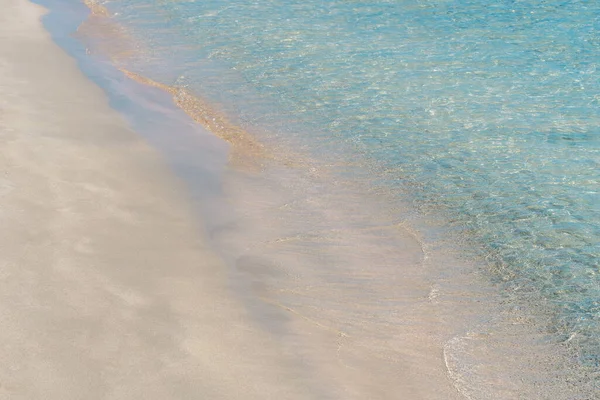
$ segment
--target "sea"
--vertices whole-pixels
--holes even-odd
[[[124,76],[171,94],[181,110],[227,144],[215,146],[229,156],[213,158],[186,150],[186,163],[167,153],[183,179],[193,187],[195,162],[214,163],[211,200],[204,189],[196,190],[199,207],[207,222],[207,234],[229,263],[236,288],[270,304],[275,303],[346,335],[384,343],[384,332],[404,323],[398,310],[416,310],[423,300],[448,327],[435,334],[443,346],[448,377],[466,398],[600,399],[600,2],[580,0],[100,0],[84,4],[76,0],[40,1],[54,11],[45,24],[102,87],[111,86],[97,73],[101,60]],[[186,147],[186,136],[172,127],[157,146]],[[400,301],[405,289],[424,291]]]

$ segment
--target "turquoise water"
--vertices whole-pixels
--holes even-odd
[[[598,67],[600,60],[600,3],[588,1],[387,1],[241,0],[213,1],[117,0],[105,4],[142,44],[139,56],[129,61],[129,67],[163,83],[189,86],[191,90],[218,103],[237,120],[268,142],[293,144],[321,160],[358,159],[366,166],[373,186],[384,187],[415,204],[421,212],[436,212],[464,230],[492,264],[488,274],[509,297],[552,310],[547,329],[559,341],[573,347],[585,365],[600,367],[600,83]]]

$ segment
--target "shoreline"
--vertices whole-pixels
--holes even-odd
[[[44,10],[24,0],[4,1],[0,27],[2,106],[0,125],[2,140],[0,215],[2,223],[0,267],[2,338],[0,377],[0,395],[15,399],[243,398],[248,399],[314,398],[302,372],[272,342],[230,295],[222,263],[205,245],[179,181],[172,175],[161,156],[132,131],[117,112],[110,108],[102,90],[84,77],[74,61],[52,42],[39,20]]]
[[[138,51],[136,46],[119,25],[110,19],[111,13],[106,7],[93,0],[85,0],[81,2],[89,9],[90,14],[77,29],[78,38],[89,46],[86,51],[108,58],[113,65],[128,78],[141,84],[157,88],[170,95],[175,106],[181,109],[194,121],[221,139],[229,143],[232,148],[229,161],[236,166],[250,168],[255,170],[260,169],[261,159],[274,157],[267,150],[264,145],[241,127],[229,120],[225,114],[217,110],[205,100],[190,93],[188,89],[158,82],[150,78],[129,70],[121,65],[119,59],[129,57],[129,55]],[[110,42],[117,47],[106,48],[101,40],[94,42],[93,39],[99,36],[110,36],[116,38]]]
[[[282,301],[277,290],[283,293],[297,288],[286,288],[286,280],[278,277],[280,265],[294,265],[293,260],[287,259],[285,254],[279,259],[264,260],[264,255],[269,254],[279,258],[283,254],[264,252],[249,252],[246,247],[266,248],[266,244],[279,243],[283,252],[292,250],[298,254],[302,247],[286,247],[280,243],[291,243],[305,240],[302,233],[290,232],[288,236],[282,236],[289,228],[274,225],[268,220],[272,215],[269,207],[290,206],[289,198],[279,198],[280,186],[285,187],[285,181],[263,181],[252,173],[245,174],[243,167],[241,171],[226,171],[224,176],[233,178],[235,188],[227,188],[227,194],[243,203],[258,204],[258,208],[245,208],[244,204],[234,204],[244,212],[257,212],[249,218],[244,214],[244,225],[233,219],[239,226],[230,227],[226,226],[229,219],[223,220],[219,214],[211,225],[217,232],[209,230],[210,242],[220,242],[227,251],[224,262],[214,261],[221,266],[213,268],[219,272],[214,272],[219,278],[220,301],[231,304],[233,297],[234,309],[242,315],[242,326],[255,333],[249,337],[243,333],[240,338],[244,349],[250,343],[256,343],[256,336],[267,335],[275,344],[276,350],[269,343],[264,343],[252,352],[237,355],[248,362],[247,355],[252,354],[259,358],[263,356],[263,352],[277,353],[277,362],[272,361],[259,363],[256,373],[251,373],[245,370],[238,370],[238,376],[245,377],[252,375],[258,381],[264,380],[271,370],[293,371],[303,383],[293,382],[283,378],[284,385],[276,384],[272,382],[264,382],[260,390],[256,392],[256,397],[266,393],[281,393],[282,386],[288,387],[286,398],[342,398],[361,398],[367,393],[379,393],[381,398],[385,398],[393,384],[412,398],[461,398],[452,386],[442,380],[447,378],[455,379],[444,375],[443,365],[444,359],[448,368],[448,357],[445,351],[446,347],[436,341],[445,336],[438,332],[430,338],[416,340],[412,335],[419,336],[419,329],[424,329],[421,333],[431,330],[441,320],[448,319],[448,316],[438,317],[424,322],[418,319],[435,314],[434,307],[422,301],[421,297],[426,296],[433,297],[427,300],[432,303],[438,296],[436,287],[430,287],[419,277],[412,281],[419,287],[418,293],[410,293],[414,298],[414,305],[422,307],[423,315],[410,309],[411,303],[404,306],[405,317],[412,314],[414,328],[409,334],[398,332],[408,342],[394,344],[405,357],[398,366],[398,359],[394,364],[405,376],[401,379],[393,373],[386,371],[386,363],[368,358],[366,350],[372,349],[366,341],[367,337],[358,337],[348,334],[346,330],[337,328],[336,323],[343,325],[345,321],[327,320],[334,315],[314,313],[309,304],[294,304],[294,299]],[[217,166],[209,161],[197,164],[193,162],[194,152],[207,142],[203,140],[196,142],[192,139],[184,139],[193,144],[186,153],[180,151],[181,143],[177,143],[182,137],[166,139],[158,130],[166,128],[162,127],[155,132],[143,134],[152,145],[159,148],[159,153],[165,153],[173,170],[183,176],[186,185],[193,184],[197,188],[178,189],[182,193],[187,192],[199,197],[190,208],[209,202],[206,210],[200,215],[206,215],[218,209],[217,213],[228,213],[211,203],[221,196],[219,189],[221,174],[217,171],[225,165],[222,158],[223,144],[214,143],[215,152],[220,154],[214,156]],[[159,84],[150,84],[138,94],[154,96],[154,90],[162,91],[164,95],[171,94],[176,107],[178,90]],[[137,133],[149,131],[149,124],[135,126],[149,115],[143,112],[134,116],[132,126]],[[322,240],[343,243],[349,239],[345,237],[337,238],[333,230],[318,239],[310,239],[306,243],[318,243]],[[243,231],[249,223],[252,220],[255,225],[268,224],[270,230]],[[364,377],[352,369],[359,367],[364,370],[364,360],[369,360],[368,365],[374,370]],[[272,189],[270,203],[265,202],[265,193],[255,193],[261,189]],[[232,367],[228,365],[214,371],[202,371],[210,375],[228,371]],[[282,172],[300,180],[305,178],[301,172],[286,171]],[[164,100],[157,95],[143,105],[153,108],[155,101],[161,102]],[[316,376],[309,371],[311,367],[330,378],[323,381],[322,376]],[[163,103],[160,112],[170,116],[169,104]],[[229,387],[233,382],[223,385],[223,390],[237,393],[235,387]],[[324,221],[343,219],[344,215],[338,216],[325,216]],[[352,286],[338,285],[338,289],[351,293]],[[233,282],[225,271],[233,267],[235,271]],[[242,304],[238,304],[240,298],[231,296],[231,292],[241,292]],[[307,281],[323,279],[320,275],[311,276],[307,275]],[[187,318],[197,318],[196,311],[188,310]],[[221,329],[220,335],[229,328],[226,322],[224,326],[216,327],[210,329]],[[321,211],[301,208],[302,211],[312,215]],[[249,243],[249,232],[259,233],[258,239],[253,238]],[[361,231],[357,237],[373,239],[378,235],[368,237]],[[131,114],[131,110],[113,106],[126,114]],[[178,124],[164,125],[169,129],[179,129]],[[403,247],[410,239],[400,235]],[[179,209],[186,202],[178,203],[181,199],[169,205],[180,204],[174,208]],[[210,340],[216,340],[217,346],[223,346],[216,335]],[[196,213],[192,211],[185,219],[194,219]],[[262,163],[261,168],[269,170],[273,167]],[[305,385],[311,388],[307,392],[298,388]],[[325,279],[343,279],[332,274]],[[353,281],[357,276],[349,275],[344,278]],[[173,119],[181,121],[179,114],[173,114]],[[438,385],[433,385],[429,382],[433,376]],[[293,273],[294,268],[287,267],[286,273]],[[143,101],[138,95],[131,102]],[[164,115],[159,113],[155,121],[161,120]],[[185,301],[184,295],[175,300],[179,302]],[[207,186],[214,194],[205,194]],[[307,296],[310,292],[303,292],[299,298]],[[304,357],[311,361],[296,362]],[[195,273],[196,280],[201,279],[201,274]],[[337,371],[341,364],[347,370]],[[383,376],[376,377],[376,372],[383,372]],[[131,95],[128,91],[122,91],[124,96]],[[120,80],[117,85],[128,85]],[[239,284],[246,279],[250,284]],[[381,226],[375,226],[375,231],[381,230]],[[443,354],[434,354],[443,348]],[[254,148],[243,144],[241,148]],[[194,135],[193,128],[187,136]],[[199,171],[209,172],[199,176]],[[364,274],[363,270],[352,273]],[[299,264],[296,269],[307,266]],[[192,293],[190,287],[186,295]],[[215,176],[207,178],[212,172]],[[132,79],[126,72],[120,71]],[[191,233],[183,236],[195,236]],[[247,156],[242,150],[242,157]],[[414,349],[402,348],[413,346]],[[187,112],[188,117],[195,118]],[[409,286],[406,281],[403,287]],[[116,110],[111,112],[117,116]],[[206,300],[213,302],[215,298]],[[235,394],[234,398],[242,398]],[[232,356],[226,351],[227,357]],[[171,148],[175,151],[169,154]],[[258,182],[258,188],[253,188]],[[170,291],[170,297],[175,295]],[[380,356],[384,355],[382,348]],[[364,250],[373,251],[373,248]],[[431,397],[434,392],[436,397]],[[145,84],[144,79],[140,83]],[[506,398],[510,398],[509,392]],[[369,305],[363,312],[368,310]]]
[[[125,69],[119,69],[125,76],[144,85],[155,87],[171,95],[175,105],[180,108],[193,120],[204,127],[216,136],[231,144],[232,148],[231,161],[235,164],[255,164],[259,163],[258,159],[266,157],[264,146],[241,128],[232,123],[224,116],[214,110],[198,97],[191,94],[184,88],[180,88],[163,84]]]
[[[378,388],[378,381],[365,380],[352,369],[341,366],[355,358],[365,361],[363,352],[349,345],[359,338],[340,335],[288,308],[275,312],[269,307],[241,304],[232,289],[226,266],[206,245],[180,182],[169,170],[161,156],[145,143],[111,107],[103,91],[87,79],[69,57],[51,41],[39,22],[40,7],[22,0],[4,6],[13,19],[4,17],[0,47],[6,57],[2,79],[5,94],[19,97],[3,110],[2,130],[11,132],[12,140],[2,148],[19,167],[4,186],[15,188],[0,198],[4,230],[0,245],[13,251],[2,256],[3,275],[12,277],[1,282],[4,299],[0,314],[3,318],[4,367],[0,369],[1,390],[12,398],[148,398],[330,399],[359,397]],[[396,394],[405,393],[413,398],[428,397],[461,398],[449,383],[427,387],[413,379],[407,365],[405,378],[392,371],[384,378],[396,381]],[[285,338],[264,324],[285,325]],[[246,272],[256,274],[255,262],[245,263]],[[349,341],[342,354],[337,346],[340,338]],[[28,63],[33,51],[40,63]],[[257,323],[256,312],[266,312]]]

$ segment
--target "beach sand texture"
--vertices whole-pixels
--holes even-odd
[[[160,157],[129,129],[118,113],[110,109],[102,91],[85,78],[71,59],[50,40],[38,21],[44,10],[23,0],[2,1],[0,20],[0,341],[0,399],[78,399],[307,398],[301,383],[284,375],[291,370],[279,367],[279,355],[245,316],[243,310],[226,295],[221,263],[201,242],[180,187],[169,174]]]
[[[362,350],[346,349],[347,358],[356,357],[353,369],[338,360],[340,336],[286,310],[293,332],[281,346],[276,335],[252,319],[248,310],[232,292],[223,262],[206,246],[181,183],[171,175],[162,158],[127,126],[120,114],[110,108],[103,91],[85,78],[72,59],[53,43],[39,21],[45,10],[24,0],[1,0],[0,31],[0,356],[0,399],[199,399],[460,398],[443,370],[441,348],[427,345],[415,335],[415,343],[406,343],[407,352],[415,352],[424,363],[417,369],[394,360],[373,369]],[[416,382],[416,371],[426,371]]]

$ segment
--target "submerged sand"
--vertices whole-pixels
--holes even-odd
[[[376,353],[370,337],[354,337],[289,307],[265,308],[260,322],[243,302],[244,296],[233,296],[226,266],[208,247],[195,222],[197,218],[179,181],[173,177],[160,155],[131,130],[118,113],[110,108],[104,92],[85,78],[74,61],[53,43],[38,21],[44,10],[24,0],[0,0],[3,12],[0,16],[0,347],[0,399],[246,399],[460,399],[445,370],[441,343],[415,328],[385,340],[396,352],[388,356],[387,346]],[[285,337],[269,327],[286,324]],[[422,310],[418,308],[401,320],[416,319]],[[429,321],[422,329],[435,329],[435,320]]]

